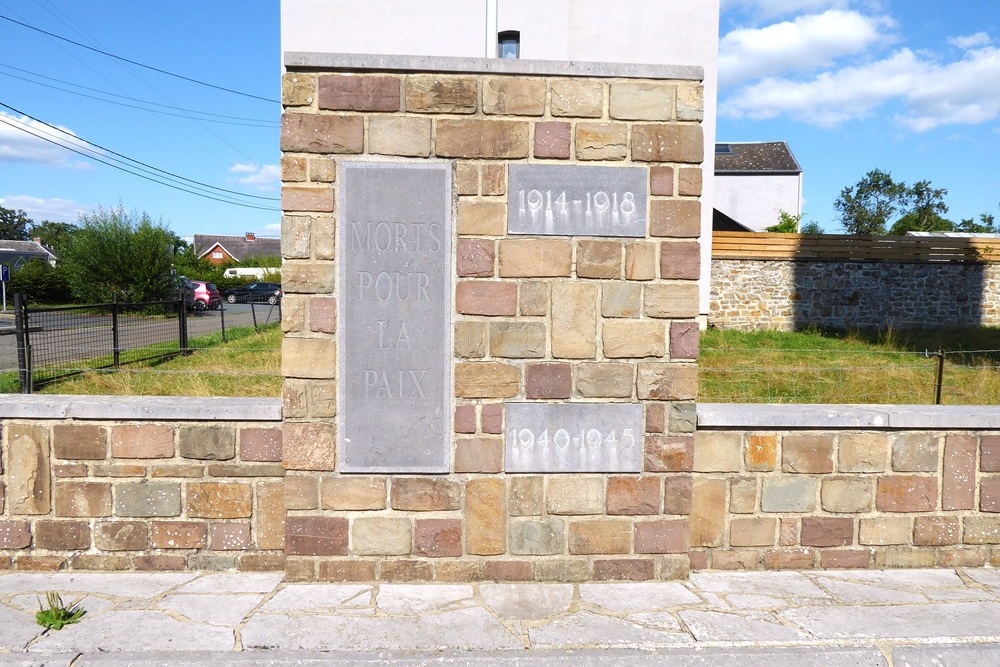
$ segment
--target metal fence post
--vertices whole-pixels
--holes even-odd
[[[937,360],[937,371],[935,397],[935,405],[941,405],[942,391],[944,368],[945,358],[945,352],[941,349],[939,349],[936,354]]]
[[[120,346],[119,323],[119,318],[118,295],[114,292],[112,302],[112,324],[113,364],[115,369],[120,369]]]
[[[226,302],[224,298],[223,301],[220,305],[219,309],[220,311],[222,341],[227,343],[226,328],[225,322]]]
[[[186,305],[185,300],[182,295],[178,302],[179,314],[179,347],[182,353],[188,354],[188,335]]]
[[[26,296],[20,293],[14,293],[15,327],[20,393],[27,394],[32,393],[32,377],[30,365],[30,339],[28,327],[27,300]]]

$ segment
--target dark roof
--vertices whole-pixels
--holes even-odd
[[[753,232],[754,230],[740,223],[731,217],[723,213],[717,209],[713,209],[713,231],[744,232]]]
[[[281,257],[281,244],[279,238],[259,237],[249,240],[244,236],[197,235],[193,239],[194,250],[197,257],[203,256],[217,244],[221,245],[235,260],[239,261],[252,256]]]
[[[41,245],[33,241],[13,240],[8,240],[0,239],[0,253],[30,256],[36,256],[48,259],[57,257]]]
[[[757,143],[717,143],[715,151],[715,173],[725,175],[750,174],[799,174],[803,171],[785,142],[759,142]]]

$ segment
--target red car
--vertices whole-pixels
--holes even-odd
[[[221,293],[214,284],[203,281],[194,280],[190,282],[194,285],[194,308],[197,310],[213,310],[217,309],[221,306],[222,300]]]

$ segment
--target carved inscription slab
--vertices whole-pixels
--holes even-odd
[[[505,409],[506,472],[641,472],[643,457],[643,409],[641,404],[607,403],[547,404],[542,403],[507,403]]]
[[[508,234],[574,236],[628,237],[645,237],[646,230],[647,170],[640,167],[604,167],[580,165],[537,165],[513,164],[509,167],[508,210]]]
[[[446,163],[423,164],[342,162],[338,183],[340,194],[340,221],[337,240],[340,294],[338,328],[338,436],[340,469],[345,472],[447,472],[450,466],[452,366],[451,362],[452,260],[451,169]]]

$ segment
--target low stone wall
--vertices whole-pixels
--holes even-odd
[[[0,569],[37,570],[78,569],[95,570],[206,569],[281,570],[284,566],[284,521],[282,443],[279,402],[271,399],[74,397],[36,395],[3,397],[0,410]]]
[[[914,328],[1000,326],[1000,267],[994,264],[861,262],[712,259],[709,322],[721,328],[794,330],[810,326],[825,328]]]
[[[1000,409],[980,407],[833,406],[701,404],[691,471],[691,568],[734,569],[943,567],[1000,565]]]

